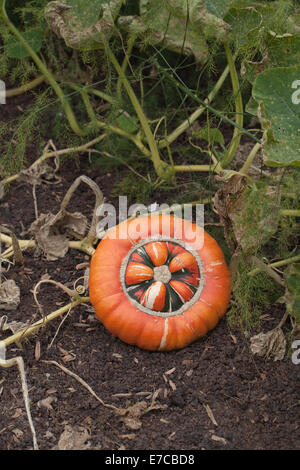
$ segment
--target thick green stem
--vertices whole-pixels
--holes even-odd
[[[5,7],[5,0],[2,0],[1,9],[2,16],[5,22],[13,34],[14,34],[24,47],[51,86],[60,100],[61,102],[68,120],[71,127],[74,132],[79,135],[84,135],[85,133],[78,124],[70,104],[66,98],[62,90],[59,85],[50,71],[30,46],[16,27],[12,24],[7,15]]]
[[[85,89],[87,93],[92,94],[101,98],[109,103],[113,105],[115,104],[115,99],[106,93],[100,90],[96,89],[91,86],[85,86],[84,89]]]
[[[240,141],[241,137],[241,133],[239,129],[243,127],[243,104],[239,81],[236,69],[229,45],[226,42],[224,46],[229,68],[231,77],[233,93],[234,93],[235,99],[236,123],[239,127],[234,127],[233,136],[226,153],[221,163],[222,168],[226,168],[230,164],[234,157],[238,148]]]
[[[300,261],[300,255],[296,255],[296,256],[272,263],[266,266],[273,268],[276,268],[291,264],[295,262]],[[256,268],[249,272],[248,271],[248,276],[253,276],[263,270],[259,268]]]
[[[245,162],[240,170],[240,173],[246,175],[252,164],[255,158],[257,153],[260,149],[262,145],[258,143],[256,143],[249,154]]]
[[[300,210],[285,209],[281,209],[280,211],[280,215],[283,216],[300,217]]]
[[[142,153],[146,156],[151,158],[151,152],[144,146],[142,142],[139,138],[132,134],[127,133],[126,131],[120,128],[106,123],[98,120],[96,122],[99,128],[115,133],[132,141]]]
[[[163,179],[169,179],[173,174],[172,167],[161,160],[156,142],[150,127],[148,121],[140,104],[134,92],[125,75],[123,74],[122,69],[117,60],[115,56],[111,50],[108,44],[106,44],[106,51],[109,58],[116,70],[119,76],[119,78],[125,89],[127,93],[139,119],[149,146],[151,154],[151,159],[158,176]]]
[[[6,98],[8,98],[19,95],[23,94],[32,89],[33,89],[45,81],[45,75],[41,75],[39,76],[33,80],[19,87],[11,89],[6,90]]]
[[[214,172],[219,173],[219,171],[216,165],[202,164],[204,165],[176,165],[172,168],[174,169],[175,173],[180,172]]]
[[[128,42],[127,50],[121,67],[123,77],[124,76],[125,76],[130,57],[136,38],[136,36],[130,36]],[[123,100],[122,99],[122,89],[123,83],[120,75],[117,82],[117,96],[119,101]]]
[[[89,302],[89,297],[79,297],[79,296],[68,304],[51,313],[43,318],[32,324],[23,328],[16,333],[1,341],[0,342],[0,349],[4,347],[5,349],[9,345],[13,343],[18,343],[25,339],[26,337],[45,325],[49,322],[65,313],[71,309],[71,308],[75,307],[80,304]]]

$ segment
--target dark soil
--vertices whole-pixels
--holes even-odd
[[[299,402],[300,369],[287,357],[279,363],[251,356],[249,341],[240,329],[230,329],[225,317],[210,334],[184,349],[171,352],[148,352],[125,344],[111,335],[95,317],[91,306],[85,305],[74,309],[61,326],[51,348],[49,346],[60,324],[61,318],[51,322],[19,349],[14,345],[10,346],[7,353],[8,359],[21,354],[24,359],[31,403],[31,410],[40,449],[54,449],[68,424],[74,429],[83,428],[88,432],[87,444],[93,449],[144,449],[167,450],[220,449],[300,449]],[[21,303],[17,310],[8,313],[10,320],[35,322],[40,316],[32,295],[33,286],[45,275],[72,287],[75,280],[83,274],[83,270],[76,267],[81,263],[89,261],[89,256],[71,249],[64,259],[49,262],[41,255],[36,257],[33,250],[24,253],[24,266],[12,266],[6,276],[17,282],[21,289]],[[20,378],[16,366],[9,369],[0,369],[0,449],[32,449],[32,438],[24,406]],[[86,174],[96,181],[109,202],[111,187],[121,176],[116,172],[100,177],[98,170],[87,170],[84,164],[76,166],[70,159],[60,169],[61,183],[54,185],[41,185],[36,188],[39,213],[56,212],[67,189],[78,175]],[[20,238],[28,238],[26,231],[35,219],[31,185],[15,181],[0,204],[0,223],[14,230]],[[105,407],[90,394],[80,383],[53,364],[46,364],[43,360],[56,361],[85,380],[99,397],[106,403],[125,408],[143,400],[150,404],[153,393],[159,390],[157,401],[166,408],[152,411],[142,416],[140,429],[129,429],[114,411]],[[52,286],[42,285],[39,298],[46,314],[69,302],[68,296]],[[91,192],[84,184],[74,194],[69,210],[91,214],[94,202]],[[262,320],[262,331],[268,331],[277,325],[282,315],[282,309],[271,307]],[[36,353],[38,341],[40,345],[40,358]],[[85,449],[85,443],[76,447]]]

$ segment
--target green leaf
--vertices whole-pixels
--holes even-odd
[[[258,62],[246,60],[242,60],[241,74],[252,84],[253,84],[258,74],[271,68],[293,66],[300,63],[300,36],[296,36],[286,35],[288,36],[274,37],[270,33],[264,44],[263,58]]]
[[[75,31],[83,31],[93,25],[97,23],[100,18],[100,14],[102,10],[102,4],[108,2],[101,0],[89,0],[87,3],[87,0],[67,0],[66,3],[72,7],[71,9],[66,11],[65,16],[68,20],[69,26]]]
[[[30,55],[25,48],[15,36],[11,36],[5,45],[4,50],[8,57],[18,59],[20,59],[31,56]],[[40,31],[35,31],[33,30],[22,33],[22,35],[26,41],[34,51],[34,52],[38,52],[42,47],[43,33]]]
[[[119,115],[116,119],[116,122],[119,127],[125,131],[131,134],[135,133],[138,129],[138,119],[127,114],[128,113],[123,112],[123,113]]]
[[[250,33],[255,31],[258,27],[259,28],[262,22],[262,17],[255,9],[245,8],[231,8],[224,17],[224,21],[230,25],[232,29],[231,36],[235,41],[237,47],[244,45]]]
[[[258,112],[259,106],[255,99],[251,96],[245,107],[245,111],[250,114],[257,117],[258,116]]]
[[[282,67],[293,66],[300,63],[300,36],[284,36],[280,37],[271,37],[266,43],[268,54],[268,61],[271,67]]]
[[[227,34],[228,26],[220,19],[208,12],[206,8],[204,0],[140,0],[140,16],[123,16],[119,18],[118,22],[120,26],[131,34],[137,36],[146,44],[161,46],[172,51],[189,56],[193,55],[198,62],[204,62],[208,56],[208,47],[205,39],[218,37],[222,38]]]
[[[206,0],[206,7],[209,13],[213,14],[219,18],[224,18],[225,15],[229,7],[232,2],[232,0]]]
[[[263,147],[263,151],[267,164],[274,166],[288,166],[293,165],[300,166],[300,65],[288,67],[280,67],[267,70],[258,75],[255,81],[252,92],[252,96],[260,105],[260,114],[262,125],[267,131],[267,142]]]
[[[200,139],[206,140],[208,141],[210,145],[216,143],[218,143],[224,146],[225,144],[224,138],[223,135],[219,129],[215,128],[205,127],[206,128],[202,128],[200,131],[193,133],[193,137],[197,137]]]

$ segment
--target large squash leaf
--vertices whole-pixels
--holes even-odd
[[[193,55],[198,62],[202,62],[206,60],[208,56],[208,47],[206,41],[208,37],[225,36],[229,28],[225,22],[210,13],[205,9],[205,0],[167,0],[163,2],[160,0],[140,0],[140,15],[119,17],[119,25],[131,34],[139,37],[145,44],[158,45],[179,53],[186,55]]]
[[[232,2],[232,0],[206,0],[206,7],[209,13],[213,14],[214,15],[219,18],[223,19],[228,9]]]
[[[260,109],[259,115],[263,126],[267,131],[267,141],[263,147],[263,153],[267,164],[271,166],[300,166],[300,65],[288,67],[279,67],[267,70],[258,75],[254,83],[252,94],[254,99],[259,103]]]
[[[50,1],[45,8],[45,17],[49,25],[59,36],[63,37],[67,45],[75,49],[90,49],[101,48],[109,39],[113,33],[114,25],[114,20],[118,14],[124,0],[64,0],[64,2]]]
[[[224,21],[230,25],[232,29],[231,34],[231,39],[234,40],[236,48],[243,46],[248,41],[252,42],[251,34],[255,34],[255,31],[261,26],[262,22],[262,18],[261,14],[254,9],[246,8],[231,8],[224,17]]]

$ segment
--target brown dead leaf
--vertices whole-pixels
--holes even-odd
[[[126,427],[131,430],[137,430],[141,428],[142,424],[141,417],[147,413],[153,410],[160,409],[164,409],[168,406],[154,402],[157,396],[154,392],[150,406],[144,401],[138,402],[128,407],[123,409],[119,409],[117,413],[122,416],[121,421],[123,421]]]
[[[238,197],[244,190],[246,186],[247,182],[247,178],[240,175],[234,175],[227,181],[225,181],[224,185],[217,191],[214,197],[214,210],[219,216],[222,223],[224,227],[224,234],[228,245],[232,252],[235,252],[236,246],[235,241],[232,232],[232,223],[230,215],[232,211],[232,201],[235,201]]]
[[[9,330],[14,334],[20,330],[28,326],[28,324],[22,322],[14,321],[8,322],[6,316],[0,318],[0,330],[5,331]]]
[[[253,354],[261,357],[265,357],[268,359],[273,358],[274,361],[283,360],[285,355],[286,347],[286,340],[281,328],[276,328],[266,333],[261,333],[250,338],[250,348]]]
[[[14,280],[10,279],[7,280],[1,283],[0,288],[0,309],[7,310],[16,310],[20,302],[20,290],[18,286],[16,284]]]
[[[265,243],[276,232],[278,225],[280,205],[280,194],[276,188],[268,185],[261,186],[259,192],[255,185],[247,184],[247,180],[243,175],[233,174],[216,193],[214,199],[214,209],[219,215],[224,228],[224,234],[229,248],[234,252],[240,249],[247,254],[251,254],[261,245]]]
[[[43,181],[48,182],[50,181],[54,183],[60,182],[61,178],[57,176],[57,172],[59,168],[59,158],[55,156],[52,160],[54,162],[54,166],[49,165],[49,159],[39,159],[35,162],[28,168],[21,171],[20,176],[21,181],[24,181],[32,185],[40,185]],[[54,144],[50,140],[44,150],[45,154],[50,146],[56,151]]]
[[[44,407],[45,408],[49,411],[53,410],[52,403],[56,402],[57,400],[57,398],[53,396],[50,396],[46,398],[39,401],[38,400],[37,406],[40,408]]]
[[[57,446],[54,447],[53,450],[84,450],[90,448],[91,444],[87,441],[90,437],[90,433],[86,428],[76,425],[73,427],[67,424],[64,430],[59,439]]]
[[[19,408],[18,407],[15,411],[14,416],[13,414],[12,418],[15,419],[19,417],[23,414],[23,410]]]
[[[12,431],[15,436],[17,439],[21,438],[24,434],[22,430],[15,428],[17,429],[13,429]]]
[[[70,236],[80,239],[84,236],[87,226],[87,219],[83,214],[76,212],[72,214],[66,211],[57,213],[59,214],[54,215],[50,213],[46,214],[41,214],[38,219],[32,223],[29,230],[33,234],[38,246],[47,257],[48,260],[55,260],[64,257],[68,250],[68,241]]]
[[[142,402],[138,402],[124,410],[126,414],[121,420],[122,420],[127,428],[131,430],[137,430],[141,428],[142,424],[140,417],[147,412],[148,404],[144,401],[140,401]]]

